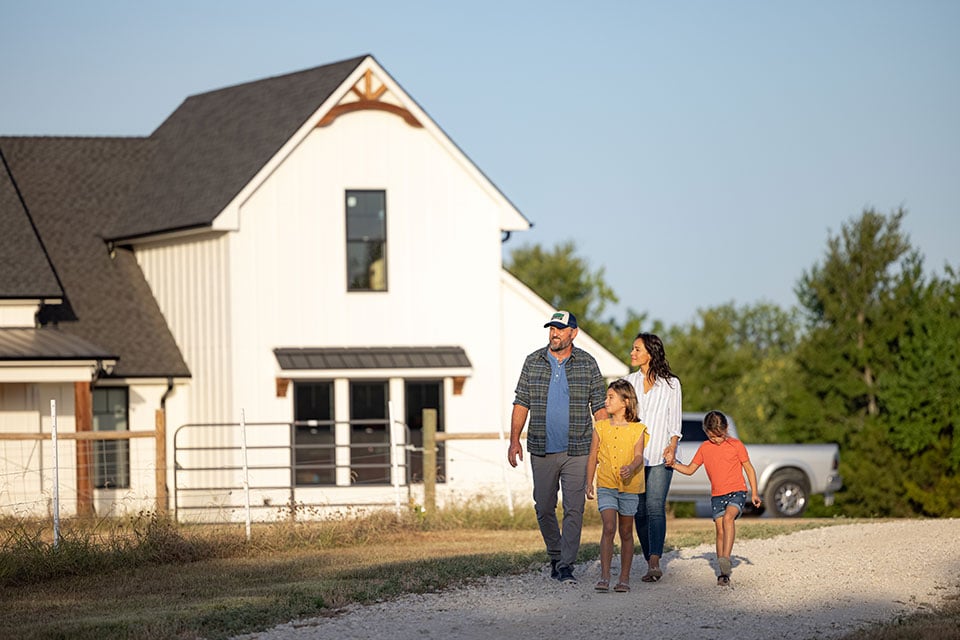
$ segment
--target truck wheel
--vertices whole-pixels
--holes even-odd
[[[763,497],[766,507],[771,510],[772,515],[779,517],[798,517],[802,515],[807,505],[809,494],[809,483],[804,473],[795,469],[787,469],[776,472],[768,483]]]

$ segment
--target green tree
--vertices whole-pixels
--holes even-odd
[[[604,317],[608,307],[619,303],[619,298],[605,280],[603,267],[592,270],[588,262],[577,255],[574,243],[569,241],[557,245],[551,250],[545,250],[539,245],[525,245],[513,250],[506,267],[509,272],[523,282],[554,308],[569,310],[576,315],[582,329],[606,348],[629,364],[630,347],[635,336],[646,321],[646,315],[627,309],[625,322],[619,323],[612,316]]]
[[[806,309],[811,335],[801,361],[810,364],[808,371],[816,392],[832,411],[839,410],[841,415],[877,415],[876,380],[878,370],[889,360],[887,341],[896,335],[902,314],[901,301],[896,294],[905,292],[902,274],[916,275],[916,256],[910,256],[900,271],[895,266],[910,251],[909,243],[899,229],[905,212],[901,209],[886,217],[872,210],[865,210],[857,221],[844,225],[839,236],[829,237],[825,260],[804,273],[796,289],[801,306]],[[892,311],[896,312],[894,318],[887,314]]]
[[[647,313],[639,313],[628,307],[626,313],[626,320],[621,325],[611,319],[611,336],[609,345],[605,344],[609,350],[619,356],[624,363],[630,365],[630,352],[637,335],[642,332],[653,333],[659,335],[663,338],[664,326],[660,320],[649,321]]]
[[[732,302],[718,307],[698,310],[696,320],[690,325],[670,328],[667,349],[672,366],[682,380],[685,409],[700,411],[719,409],[733,416],[743,437],[753,442],[776,441],[779,428],[776,424],[780,413],[780,390],[793,370],[791,355],[797,344],[799,326],[796,311],[785,311],[776,305],[765,303],[736,307]]]
[[[960,331],[960,276],[948,266],[944,278],[934,278],[911,299],[911,313],[907,316],[904,329],[892,346],[897,358],[897,366],[877,382],[881,411],[889,426],[887,441],[902,456],[910,461],[909,469],[904,474],[905,495],[915,512],[930,516],[960,516],[960,441],[957,426],[960,415]]]
[[[760,359],[751,367],[744,371],[734,387],[732,395],[725,406],[737,421],[739,432],[747,442],[763,443],[791,442],[790,433],[787,422],[786,411],[789,395],[788,391],[795,381],[798,368],[793,354],[794,353],[771,353]]]
[[[885,216],[866,209],[859,218],[843,226],[840,234],[829,238],[825,258],[802,276],[796,292],[807,313],[808,332],[797,351],[798,376],[788,399],[788,429],[798,441],[832,441],[840,444],[845,489],[836,499],[847,515],[908,515],[941,511],[932,488],[957,490],[944,476],[953,452],[951,416],[957,413],[950,405],[918,413],[918,403],[937,404],[944,387],[938,364],[933,367],[924,359],[940,349],[956,350],[956,321],[947,321],[947,308],[955,307],[955,284],[924,285],[921,259],[899,227],[906,212],[899,210]],[[935,451],[935,459],[917,467],[924,453]]]

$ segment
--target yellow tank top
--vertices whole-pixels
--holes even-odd
[[[597,477],[597,487],[617,489],[623,492],[640,494],[645,492],[645,475],[643,461],[629,479],[620,478],[620,468],[633,460],[635,444],[643,437],[645,446],[649,442],[650,436],[645,425],[639,422],[635,422],[624,425],[613,425],[609,419],[596,422],[594,426],[599,438]]]

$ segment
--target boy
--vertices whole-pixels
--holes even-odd
[[[757,491],[756,474],[743,443],[727,434],[728,424],[726,416],[718,411],[711,411],[704,416],[703,429],[708,439],[700,445],[690,464],[684,464],[678,461],[673,462],[673,468],[687,475],[692,475],[700,466],[704,466],[711,483],[711,502],[717,537],[716,544],[719,569],[718,585],[723,586],[729,585],[732,568],[731,556],[735,535],[735,520],[740,516],[746,500],[746,486],[743,475],[745,471],[751,488],[751,501],[756,508],[762,504]]]

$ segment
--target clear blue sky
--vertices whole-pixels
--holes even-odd
[[[627,306],[669,323],[691,323],[698,308],[771,302],[787,308],[797,303],[792,289],[804,271],[823,258],[828,236],[869,206],[886,213],[902,206],[909,211],[903,227],[931,270],[942,274],[944,263],[960,266],[960,2],[952,0],[764,1],[481,2],[200,1],[0,0],[0,135],[149,135],[188,95],[371,53],[536,226],[513,236],[505,248],[537,243],[547,248],[570,239],[622,298],[616,316]]]

